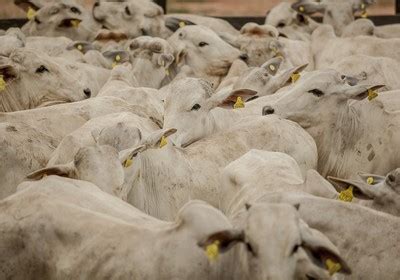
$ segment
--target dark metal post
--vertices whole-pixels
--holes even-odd
[[[400,0],[396,0],[395,7],[396,11],[395,9],[396,14],[400,14]]]
[[[154,0],[154,2],[163,8],[165,15],[167,12],[167,0]]]

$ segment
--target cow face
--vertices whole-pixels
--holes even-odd
[[[235,60],[240,58],[241,54],[239,50],[233,47],[223,40],[212,30],[204,26],[190,25],[179,29],[167,40],[175,50],[175,63],[178,65],[188,65],[198,77],[206,78],[207,76],[214,77],[222,77],[227,74],[232,64]]]
[[[275,105],[265,107],[264,114],[270,114],[275,113],[298,123],[304,128],[316,127],[321,124],[326,124],[335,121],[340,110],[333,110],[330,108],[343,108],[349,99],[362,100],[369,96],[369,90],[375,90],[383,86],[374,86],[358,85],[354,83],[355,80],[340,74],[334,70],[322,70],[320,71],[310,72],[294,85],[294,87],[278,100]]]
[[[256,92],[250,90],[244,89],[232,91],[225,91],[214,94],[211,84],[203,80],[194,78],[186,78],[174,82],[168,87],[168,91],[164,106],[164,127],[175,127],[179,132],[173,136],[173,142],[178,146],[184,147],[197,140],[209,135],[213,130],[213,118],[209,111],[217,107],[228,107],[232,108],[239,96],[244,101],[254,96]]]
[[[96,1],[93,7],[92,13],[95,20],[101,24],[106,28],[110,30],[122,31],[130,38],[135,38],[142,35],[159,36],[163,37],[163,32],[165,31],[162,8],[155,4],[149,1],[141,0],[143,1],[127,1],[123,2],[119,1]]]
[[[350,270],[346,263],[341,257],[336,247],[321,233],[308,227],[300,218],[295,208],[291,205],[279,204],[262,204],[252,206],[248,205],[248,210],[239,214],[236,218],[243,221],[241,234],[214,233],[202,244],[209,244],[215,239],[219,240],[222,248],[228,248],[233,243],[241,243],[239,250],[242,262],[247,267],[242,270],[247,272],[244,279],[329,279],[330,275],[337,272],[349,274]]]
[[[52,105],[60,103],[79,101],[90,97],[91,91],[74,78],[65,67],[55,62],[52,58],[42,54],[28,50],[19,49],[13,52],[9,58],[0,61],[0,75],[2,75],[5,82],[5,87],[6,95],[2,94],[4,111],[12,111],[19,107],[19,109],[26,109]]]

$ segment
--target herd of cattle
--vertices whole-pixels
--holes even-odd
[[[0,31],[0,279],[230,279],[272,280],[307,279],[400,279],[400,92],[400,25],[376,26],[366,17],[371,0],[335,0],[283,2],[268,12],[264,26],[249,22],[239,31],[221,19],[185,14],[165,15],[161,8],[149,0],[97,0],[90,12],[71,0],[15,0],[15,4],[26,11],[29,20],[23,27]],[[323,23],[315,22],[311,15],[323,14]]]

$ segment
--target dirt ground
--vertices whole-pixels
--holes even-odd
[[[168,12],[181,12],[207,15],[230,16],[264,16],[269,9],[281,1],[279,0],[249,0],[245,1],[241,0],[167,0],[167,4]],[[12,0],[0,0],[0,18],[20,18],[26,15],[14,5]],[[369,12],[371,14],[378,14],[382,15],[387,14],[394,14],[394,0],[377,0],[377,4],[372,7]],[[93,4],[94,0],[77,0],[89,7]]]

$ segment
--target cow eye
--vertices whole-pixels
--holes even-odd
[[[292,255],[296,253],[297,253],[297,252],[300,247],[300,246],[301,245],[297,244],[293,247],[292,251],[291,255],[292,253]]]
[[[324,94],[321,90],[317,89],[312,89],[314,90],[307,91],[311,93],[315,96],[320,97],[324,95]]]
[[[36,69],[36,73],[40,73],[49,72],[49,70],[43,65],[40,66],[40,67]]]
[[[279,22],[281,23],[278,23],[277,27],[280,28],[282,28],[286,26],[287,25],[283,22]]]
[[[203,47],[209,45],[209,44],[205,42],[201,42],[197,45],[199,45],[199,47]]]
[[[192,112],[194,109],[196,111],[200,109],[202,107],[198,104],[196,104],[191,108]]]
[[[71,7],[70,10],[71,12],[77,14],[81,14],[81,12],[78,8],[74,7]]]
[[[128,6],[126,6],[125,9],[125,13],[130,16],[131,14],[131,13]]]

